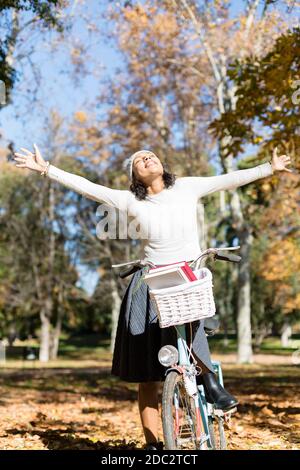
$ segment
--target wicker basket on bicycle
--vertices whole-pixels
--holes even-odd
[[[150,298],[154,301],[158,315],[159,323],[160,327],[163,328],[176,325],[180,325],[213,316],[216,311],[213,293],[212,273],[207,267],[197,270],[197,280],[171,287],[158,289],[149,289]]]

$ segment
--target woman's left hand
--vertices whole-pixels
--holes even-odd
[[[287,155],[282,155],[278,156],[278,151],[276,146],[273,151],[273,155],[271,163],[274,172],[275,171],[284,171],[291,172],[292,174],[292,170],[286,167],[287,165],[291,164],[291,158]]]

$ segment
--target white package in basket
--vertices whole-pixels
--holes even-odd
[[[158,315],[159,323],[160,327],[163,328],[175,325],[180,325],[213,316],[216,311],[213,292],[212,272],[207,268],[203,268],[194,271],[198,280],[171,287],[158,289],[149,289],[150,298],[154,301]]]

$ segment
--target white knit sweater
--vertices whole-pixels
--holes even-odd
[[[98,215],[104,215],[107,210],[109,219],[104,219],[99,225],[97,232],[99,237],[103,239],[109,237],[103,232],[104,221],[108,223],[109,232],[111,237],[141,239],[141,252],[140,257],[156,264],[166,264],[184,260],[188,261],[194,259],[200,254],[200,250],[197,218],[197,203],[198,199],[212,193],[222,190],[234,189],[259,179],[273,174],[271,163],[265,163],[249,169],[234,171],[223,175],[203,177],[201,176],[177,178],[173,186],[155,195],[148,195],[145,200],[139,202],[131,191],[113,189],[93,183],[82,177],[64,171],[52,165],[49,166],[48,176],[52,179],[81,194],[88,198],[103,203],[98,209]],[[120,210],[120,214],[118,230],[116,230],[116,209]]]

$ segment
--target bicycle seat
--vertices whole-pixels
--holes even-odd
[[[212,317],[210,318],[208,318],[204,319],[204,330],[207,336],[213,336],[220,326],[220,322],[218,318]]]

